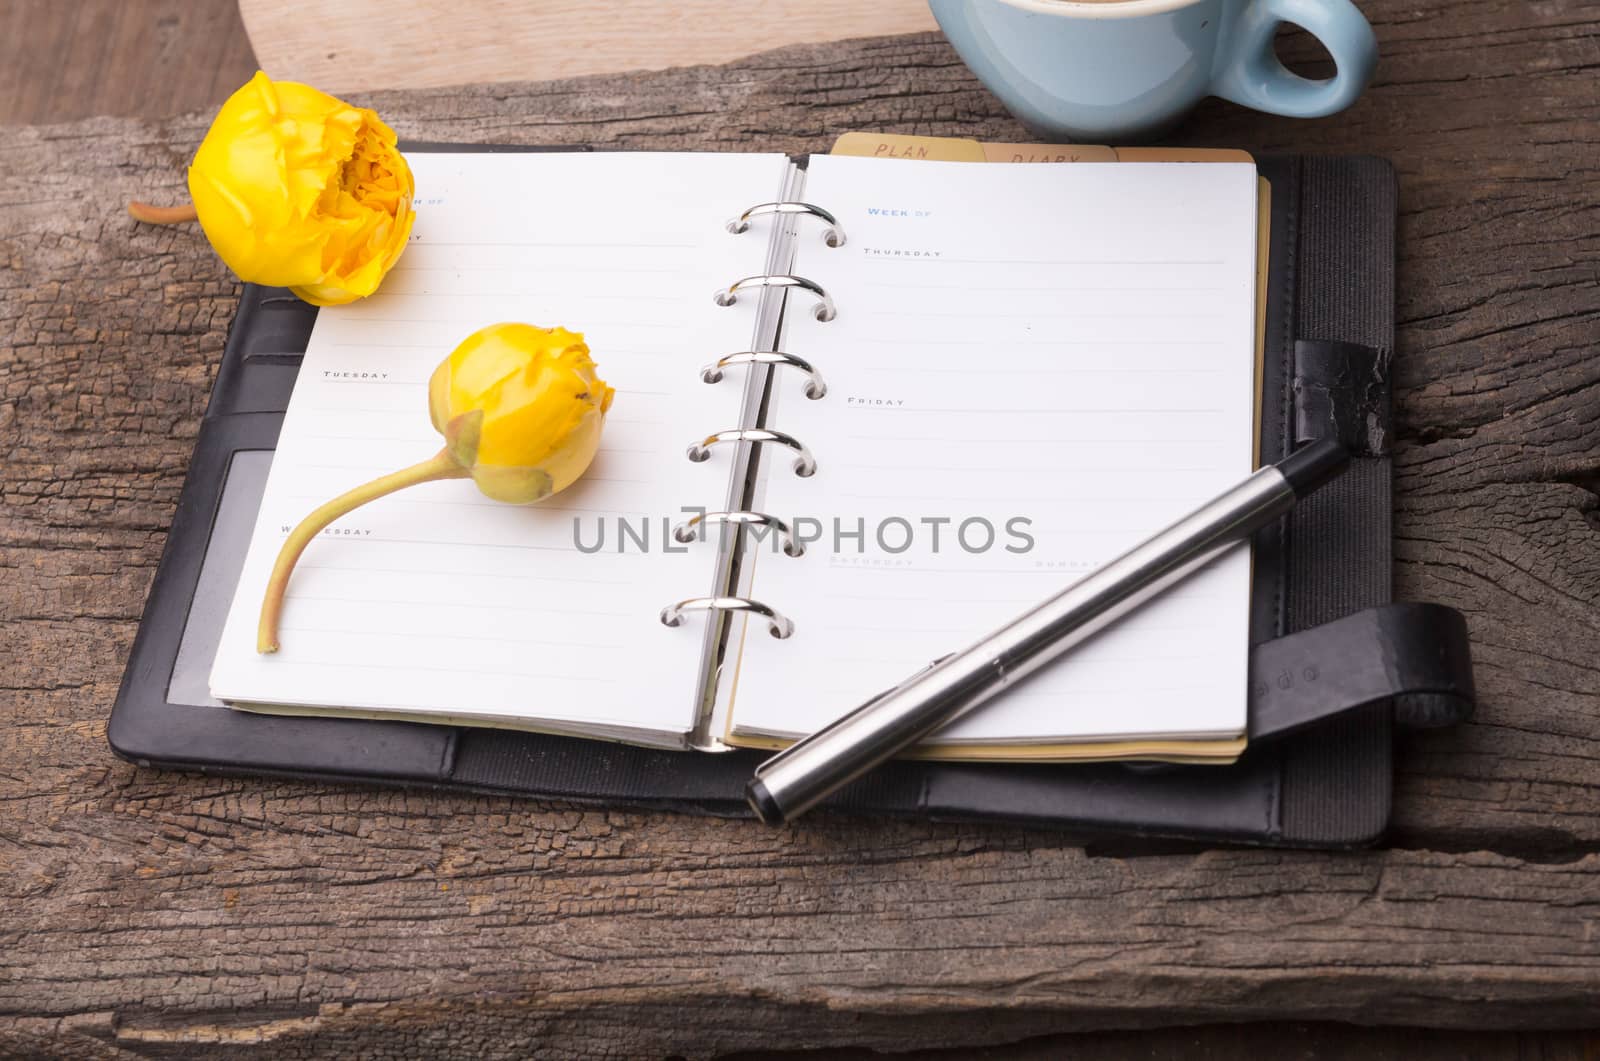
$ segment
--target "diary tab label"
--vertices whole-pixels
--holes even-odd
[[[883,133],[848,132],[841,135],[833,146],[831,154],[869,157],[944,161],[981,162],[986,161],[982,146],[973,139],[930,137]]]
[[[1022,144],[982,143],[981,147],[986,161],[1006,163],[1087,163],[1118,162],[1119,158],[1118,151],[1108,146],[1080,144]]]

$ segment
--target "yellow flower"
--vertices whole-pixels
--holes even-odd
[[[466,338],[435,370],[429,381],[429,413],[435,428],[445,436],[445,447],[432,458],[353,489],[317,508],[293,528],[280,550],[266,589],[258,627],[258,652],[278,651],[277,631],[288,580],[305,546],[336,519],[372,500],[418,483],[470,476],[487,497],[520,505],[539,501],[573,484],[587,469],[598,450],[604,418],[615,393],[599,376],[583,336],[560,327],[549,329],[514,322],[487,326]]]
[[[355,107],[301,83],[274,82],[261,72],[224,102],[188,170],[188,185],[201,226],[220,257],[242,280],[286,288],[315,305],[336,305],[372,294],[403,251],[413,223],[413,179],[391,129],[371,110]]]
[[[531,503],[567,487],[583,474],[597,451],[605,412],[609,409],[614,391],[597,377],[595,365],[581,335],[560,328],[544,329],[525,324],[505,323],[487,327],[466,338],[434,372],[429,383],[430,415],[435,428],[445,435],[452,453],[488,498],[515,503]]]

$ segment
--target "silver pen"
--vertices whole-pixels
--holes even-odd
[[[798,817],[830,794],[1029,675],[1225,553],[1292,508],[1296,501],[1342,471],[1349,455],[1338,443],[1316,440],[1275,465],[1264,467],[1185,517],[965,649],[946,656],[761,764],[745,790],[750,805],[764,822],[776,824]]]

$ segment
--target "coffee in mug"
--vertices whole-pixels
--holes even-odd
[[[1306,118],[1332,114],[1353,104],[1370,79],[1377,57],[1375,34],[1351,0],[929,0],[936,21],[969,67],[1021,122],[1048,140],[1112,141],[1147,139],[1168,130],[1203,98],[1212,94],[1267,113]],[[1300,25],[1318,39],[1335,61],[1337,73],[1328,80],[1306,79],[1286,70],[1273,49],[1276,32],[1283,23]]]

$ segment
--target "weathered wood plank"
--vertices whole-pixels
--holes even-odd
[[[937,27],[925,0],[877,0],[869,5],[847,0],[771,0],[734,9],[716,0],[677,0],[669,5],[652,0],[547,0],[533,7],[515,0],[422,0],[399,6],[380,0],[345,0],[336,6],[309,0],[240,0],[239,10],[263,69],[274,77],[305,81],[334,93],[524,80],[535,70],[544,79],[726,62],[785,45],[926,31]]]
[[[1125,859],[1096,857],[1038,834],[820,821],[775,838],[741,823],[566,810],[501,800],[440,799],[341,789],[269,791],[250,781],[193,781],[182,791],[140,775],[118,791],[90,797],[101,814],[91,818],[68,796],[49,819],[51,848],[33,844],[7,885],[7,902],[27,903],[28,917],[8,921],[0,1009],[44,1019],[116,1011],[115,1026],[95,1033],[124,1046],[175,1035],[216,1040],[219,1025],[278,1035],[277,1048],[320,1053],[359,1040],[371,1051],[420,1047],[433,1036],[489,1034],[508,1057],[517,1034],[535,1033],[553,1056],[645,1055],[783,1046],[955,1044],[1101,1026],[1272,1017],[1311,1010],[1328,1019],[1535,1026],[1592,1024],[1600,978],[1593,943],[1595,855],[1568,865],[1539,865],[1488,854],[1374,853],[1351,857],[1235,852]]]
[[[1539,973],[1512,993],[1529,1006],[1523,1023],[1578,1016],[1592,1000],[1593,861],[1540,867],[1490,855],[1450,856],[1397,852],[1348,858],[1235,853],[1125,860],[1096,858],[1041,836],[918,827],[864,829],[824,822],[779,840],[738,823],[679,820],[666,831],[652,817],[355,791],[267,792],[251,781],[197,781],[178,794],[143,776],[95,799],[107,829],[85,829],[76,797],[59,801],[52,847],[34,851],[17,882],[34,927],[15,919],[2,998],[47,984],[98,987],[108,978],[148,1013],[123,1012],[126,1027],[160,1020],[164,1008],[218,1010],[248,984],[302,1004],[371,1000],[373,986],[419,1001],[472,994],[486,979],[532,987],[555,1009],[730,996],[728,1008],[757,1017],[776,1001],[933,1012],[957,1001],[985,1008],[1080,1010],[1087,1025],[1144,1006],[1135,985],[1157,986],[1173,1019],[1218,1011],[1268,1017],[1314,976],[1325,1016],[1403,1017],[1416,999],[1371,1000],[1370,987],[1425,954],[1440,957],[1426,990],[1458,997],[1430,1004],[1437,1018],[1461,1017],[1481,991],[1509,1001],[1493,973],[1519,967]],[[439,811],[471,815],[469,831]],[[77,1004],[69,994],[42,1012]]]
[[[254,73],[256,66],[237,0],[75,0],[10,0],[0,7],[0,123],[58,122],[98,115],[167,116],[218,104]]]
[[[0,1050],[47,1041],[110,1054],[263,1039],[287,1056],[453,1047],[509,1056],[638,1054],[851,1043],[887,1048],[1003,1040],[1067,1029],[1298,1016],[1452,1026],[1575,1026],[1594,1022],[1600,974],[1594,931],[1600,834],[1600,683],[1596,677],[1600,362],[1589,353],[1600,334],[1600,185],[1594,180],[1596,4],[1411,3],[1373,0],[1386,57],[1379,83],[1352,112],[1321,123],[1288,123],[1208,103],[1183,139],[1272,150],[1371,151],[1395,158],[1403,183],[1397,540],[1399,592],[1469,609],[1484,696],[1476,724],[1407,742],[1393,850],[1349,857],[1243,852],[1097,857],[1045,833],[821,818],[777,834],[745,824],[472,798],[153,774],[113,760],[103,726],[178,491],[237,288],[190,233],[134,228],[119,210],[126,197],[175,197],[204,118],[0,129],[0,575],[0,802],[0,1014]],[[777,51],[724,68],[376,96],[373,102],[409,137],[642,147],[820,150],[845,128],[1022,138],[936,36]]]

